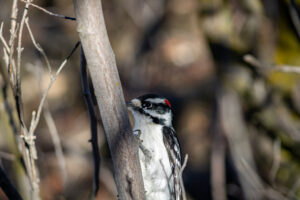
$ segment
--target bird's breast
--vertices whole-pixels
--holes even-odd
[[[173,182],[169,180],[172,172],[167,151],[164,145],[163,139],[162,126],[160,125],[146,125],[139,127],[134,127],[134,130],[140,130],[140,139],[142,142],[142,146],[150,153],[147,156],[140,147],[139,152],[139,156],[146,193],[146,196],[154,195],[158,199],[170,199],[165,197],[170,195],[172,191],[171,190]]]

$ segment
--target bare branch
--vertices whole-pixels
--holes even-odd
[[[43,106],[47,96],[50,90],[61,71],[66,64],[68,60],[72,54],[77,48],[78,46],[78,42],[73,49],[71,53],[61,64],[55,74],[50,76],[50,83],[49,83],[47,88],[44,92],[40,101],[36,116],[33,117],[31,121],[32,124],[31,124],[29,132],[32,133],[34,133],[39,121]]]
[[[268,65],[261,62],[256,58],[253,56],[249,54],[248,54],[244,56],[244,61],[255,67],[256,67],[260,70],[268,70],[279,71],[287,73],[300,73],[300,66],[292,66],[288,65],[272,66]]]
[[[300,67],[298,66],[282,65],[281,66],[277,66],[272,69],[278,71],[279,71],[287,73],[300,73]]]
[[[75,18],[66,16],[59,14],[54,13],[47,10],[46,9],[39,6],[35,4],[31,3],[29,3],[29,5],[38,9],[52,16],[53,16],[66,19],[73,20],[73,21],[77,19]],[[20,0],[21,2],[26,3],[26,1],[24,0]]]
[[[211,176],[212,196],[214,200],[226,200],[226,187],[225,166],[225,139],[219,127],[219,124],[216,124],[217,128],[215,129],[217,129],[214,133],[212,144],[211,155]],[[218,122],[216,123],[219,123],[219,119]]]
[[[1,21],[0,30],[0,38],[4,47],[4,50],[6,50],[7,54],[10,54],[10,49],[3,36],[3,27],[4,23],[2,22]]]
[[[228,89],[228,90],[222,92],[218,98],[218,105],[220,112],[220,117],[221,125],[227,138],[229,142],[231,154],[238,173],[239,177],[246,199],[262,199],[263,195],[264,188],[262,183],[260,179],[256,176],[249,175],[249,168],[256,174],[256,168],[251,149],[250,142],[248,138],[247,128],[242,115],[241,106],[237,94],[232,91]]]
[[[20,25],[19,33],[18,33],[17,56],[16,81],[14,85],[14,93],[17,110],[19,118],[21,125],[21,135],[20,137],[24,140],[22,144],[22,150],[23,156],[31,185],[33,190],[32,197],[34,199],[40,199],[39,194],[39,181],[37,169],[35,165],[36,154],[35,143],[35,137],[32,131],[30,135],[23,120],[23,110],[21,90],[21,58],[23,49],[22,46],[22,39],[24,26],[26,18],[27,18],[29,3],[32,0],[27,0],[26,3],[21,20]],[[35,112],[32,112],[33,116],[35,116]]]
[[[18,12],[17,4],[18,0],[13,0],[11,14],[11,20],[10,35],[9,46],[12,47],[14,42],[15,36],[17,35],[15,35],[17,27],[17,21],[16,23]]]
[[[48,106],[47,102],[44,106],[44,112],[43,112],[45,120],[49,130],[54,147],[56,156],[57,157],[59,166],[64,184],[65,184],[67,180],[66,165],[65,159],[64,157],[62,148],[58,132],[53,118],[48,107]]]
[[[27,27],[29,34],[32,40],[33,44],[35,47],[41,54],[45,60],[47,66],[50,74],[51,76],[51,72],[52,68],[49,61],[47,56],[46,55],[46,54],[43,49],[36,41],[32,33],[31,29],[29,25],[28,18],[26,18],[25,21],[25,23]]]
[[[7,76],[7,71],[2,68],[0,70],[1,74],[4,79],[4,80],[1,86],[2,88],[3,99],[4,101],[5,110],[9,118],[9,122],[11,125],[13,132],[16,135],[14,136],[18,136],[19,133],[18,126],[14,118],[13,114],[13,110],[10,103],[8,99],[7,88],[8,90],[8,84],[7,84],[9,81]],[[16,142],[18,145],[18,141],[16,137]]]
[[[20,91],[20,81],[21,77],[20,73],[21,69],[21,55],[23,50],[22,45],[22,40],[24,24],[28,13],[29,3],[32,1],[30,0],[26,0],[25,8],[24,9],[20,24],[20,28],[18,36],[18,45],[17,49],[18,53],[17,60],[17,83],[16,88],[17,86],[17,93],[20,93],[19,89]],[[19,95],[21,94],[16,94]]]
[[[51,114],[48,107],[47,101],[45,99],[44,103],[40,102],[40,106],[43,106],[44,110],[44,117],[47,125],[49,129],[50,133],[54,146],[56,157],[57,157],[60,169],[63,178],[63,183],[66,183],[67,176],[66,171],[66,166],[60,141],[58,134],[58,132]],[[26,18],[25,23],[27,27],[30,36],[32,40],[34,46],[42,55],[45,61],[49,71],[50,78],[52,78],[52,68],[50,64],[49,60],[46,54],[43,49],[36,41],[29,25],[28,18]],[[31,123],[31,127],[32,127],[39,122],[39,118],[36,118],[35,115],[32,119]],[[29,134],[33,134],[35,130],[30,130]]]
[[[266,67],[265,65],[261,63],[258,59],[257,59],[252,55],[248,54],[243,57],[244,61],[255,67],[259,68],[263,68]],[[268,67],[270,66],[266,66]]]
[[[13,0],[11,14],[11,21],[10,34],[9,45],[10,49],[9,58],[8,69],[10,73],[11,77],[11,83],[15,84],[16,79],[15,81],[16,69],[15,60],[13,59],[14,51],[14,43],[17,36],[17,30],[18,26],[17,21],[18,11],[17,4],[18,0]]]
[[[180,177],[176,177],[179,179],[179,183],[181,191],[181,195],[176,194],[176,190],[175,192],[175,196],[176,200],[178,196],[180,198],[182,197],[183,200],[186,200],[186,195],[183,179],[183,172],[187,164],[188,158],[188,154],[185,154],[184,162],[183,163],[180,169],[176,164],[175,167],[176,168],[174,168],[176,176],[178,175]],[[173,163],[177,162],[177,160],[175,155],[172,151],[170,152],[171,158]],[[168,175],[165,172],[166,176]],[[163,168],[163,165],[162,166]],[[175,180],[174,181],[175,183]]]
[[[23,14],[21,21],[20,26],[18,37],[17,52],[17,60],[16,79],[14,85],[15,86],[14,91],[15,99],[18,113],[20,122],[23,130],[25,132],[27,132],[27,130],[23,120],[22,102],[21,89],[21,55],[23,50],[22,45],[22,41],[23,29],[26,17],[27,17],[29,4],[30,0],[27,0],[27,2],[24,9]]]
[[[82,47],[81,49],[81,72],[82,90],[86,106],[87,107],[90,119],[91,137],[91,141],[93,154],[94,166],[94,187],[93,192],[94,190],[94,195],[96,196],[99,189],[99,174],[101,161],[100,156],[98,144],[98,139],[97,124],[96,113],[94,109],[94,105],[91,92],[89,86],[87,73],[85,56]]]

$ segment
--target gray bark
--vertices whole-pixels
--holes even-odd
[[[100,0],[74,0],[74,5],[77,22],[77,30],[79,34],[85,54],[94,89],[104,128],[111,154],[114,167],[114,171],[115,179],[120,199],[137,199],[135,200],[145,199],[144,189],[138,155],[138,146],[133,137],[132,130],[130,124],[119,77],[115,59],[108,37],[105,25],[102,8]]]

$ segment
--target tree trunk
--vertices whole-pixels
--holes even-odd
[[[104,128],[111,154],[114,167],[114,171],[115,179],[120,199],[137,199],[135,200],[145,199],[144,189],[138,155],[138,145],[134,140],[129,120],[122,90],[115,59],[107,34],[100,0],[74,0],[74,5],[77,22],[77,28],[86,58],[94,89]]]

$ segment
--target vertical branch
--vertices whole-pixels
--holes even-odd
[[[16,37],[17,29],[17,14],[18,16],[17,0],[13,0],[12,6],[11,17],[10,37],[9,44],[10,49],[9,53],[8,70],[9,71],[11,84],[14,85],[16,80],[15,79],[16,70],[15,61],[13,58],[14,50],[14,42]]]
[[[218,125],[216,132],[214,134],[212,143],[211,162],[211,176],[212,196],[214,200],[226,200],[226,190],[225,169],[225,139]]]
[[[243,190],[246,199],[262,199],[264,194],[264,187],[262,182],[259,178],[257,174],[255,164],[252,153],[246,125],[243,119],[241,107],[240,102],[237,95],[232,91],[228,89],[223,89],[218,97],[218,104],[220,115],[221,125],[228,140],[231,153],[234,163],[236,167]]]
[[[18,12],[17,5],[18,0],[13,0],[11,14],[11,20],[10,35],[9,46],[13,46],[13,42],[15,37],[14,33],[16,32],[16,27],[17,21],[16,23],[17,17]]]
[[[81,73],[82,89],[85,102],[85,103],[87,107],[90,119],[91,135],[91,141],[93,154],[94,164],[94,186],[93,190],[95,197],[97,193],[99,188],[99,180],[100,160],[100,155],[98,146],[97,123],[96,114],[94,109],[93,102],[89,86],[86,68],[86,61],[84,53],[82,47],[81,50]]]
[[[101,1],[97,0],[74,0],[74,5],[77,22],[77,30],[79,34],[85,54],[94,89],[102,120],[106,136],[110,150],[114,167],[114,171],[116,183],[120,199],[137,199],[135,200],[145,199],[145,196],[138,154],[138,146],[133,137],[132,131],[129,120],[124,98],[113,52],[110,45],[106,30],[102,8]]]
[[[43,115],[44,113],[44,118],[48,127],[51,137],[53,143],[56,156],[58,160],[59,167],[61,172],[63,183],[65,186],[67,179],[66,164],[61,143],[59,136],[58,130],[57,129],[53,118],[50,112],[47,101],[44,106],[44,110]]]
[[[216,93],[214,105],[215,108],[213,114],[213,131],[211,152],[210,167],[210,173],[211,193],[213,200],[226,200],[227,198],[226,187],[226,168],[225,164],[226,148],[226,142],[224,132],[222,129],[221,124],[222,123],[220,113],[220,107],[219,100],[217,97],[221,90],[220,89],[220,84],[218,80],[216,88]]]
[[[4,101],[5,109],[9,117],[9,121],[12,128],[13,132],[17,138],[18,135],[18,126],[14,119],[13,112],[13,111],[9,102],[8,98],[7,89],[8,89],[7,86],[7,82],[3,82],[2,87],[2,92]],[[3,76],[4,76],[4,72],[2,70],[4,69],[1,69],[2,75]]]
[[[17,53],[17,65],[16,74],[15,78],[16,78],[15,82],[14,93],[16,101],[16,105],[20,121],[22,128],[26,133],[27,131],[25,125],[23,121],[22,101],[21,88],[21,57],[23,49],[22,46],[22,42],[23,30],[25,22],[25,20],[27,17],[29,6],[29,4],[30,0],[27,0],[27,2],[25,5],[25,6],[21,20],[20,25],[18,36]]]
[[[29,134],[26,126],[23,120],[23,105],[21,91],[21,57],[23,49],[22,46],[22,40],[23,32],[25,21],[27,17],[28,12],[29,4],[28,4],[30,0],[27,0],[23,13],[21,20],[18,34],[17,55],[17,67],[15,76],[15,81],[13,84],[13,91],[15,99],[15,102],[20,123],[21,127],[21,131],[20,133],[23,140],[21,144],[22,152],[24,161],[30,182],[33,191],[32,195],[32,199],[39,199],[39,186],[38,184],[39,180],[38,175],[38,171],[35,165],[36,153],[34,139],[35,141],[35,137],[33,134]],[[10,54],[10,61],[9,68],[12,63],[13,65],[12,58],[12,54]],[[15,36],[11,35],[11,40],[13,40]],[[33,117],[35,117],[35,112],[33,112]],[[11,45],[11,52],[13,48]],[[13,73],[15,71],[13,68]],[[14,24],[11,25],[14,27]]]

